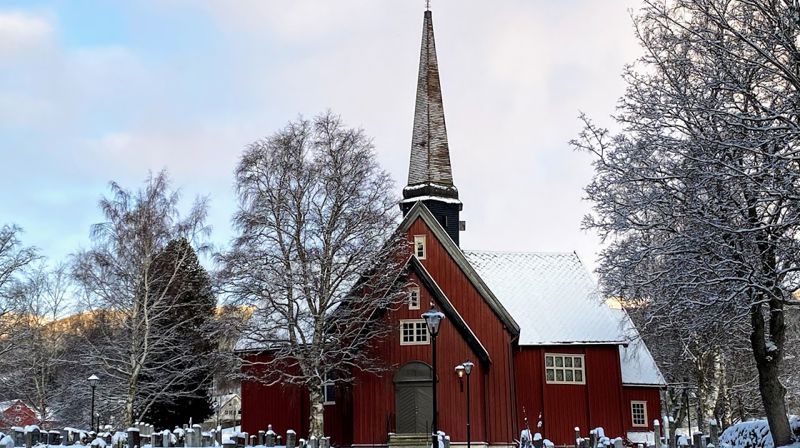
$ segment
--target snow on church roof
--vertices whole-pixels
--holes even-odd
[[[618,315],[617,319],[621,321],[623,326],[622,330],[629,341],[629,345],[619,347],[623,384],[632,385],[648,385],[665,386],[666,382],[656,364],[654,359],[627,313],[622,309],[614,309],[613,311]]]
[[[619,349],[623,385],[664,386],[665,382],[653,358],[626,312],[609,306],[601,300],[594,280],[575,253],[535,253],[472,251],[464,251],[465,256],[494,294],[521,327],[519,345],[606,344],[620,344]]]
[[[619,319],[609,307],[600,301],[596,284],[575,253],[535,253],[472,251],[463,252],[473,267],[521,328],[519,345],[542,345],[620,343],[625,341]]]

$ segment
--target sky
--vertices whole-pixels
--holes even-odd
[[[102,220],[97,204],[112,180],[131,190],[140,187],[150,172],[167,169],[187,208],[196,196],[209,197],[213,244],[224,249],[233,234],[229,219],[237,206],[232,173],[245,145],[271,134],[300,115],[310,117],[331,108],[350,126],[361,127],[373,138],[379,162],[396,180],[398,197],[407,177],[424,0],[291,0],[143,0],[135,1],[41,0],[0,0],[0,225],[14,223],[25,229],[21,240],[56,262],[90,245],[89,226]],[[507,251],[575,252],[593,269],[601,241],[594,233],[581,229],[581,218],[592,209],[582,190],[592,177],[591,157],[574,151],[567,143],[580,131],[579,112],[585,112],[601,125],[611,126],[615,106],[625,87],[619,75],[639,54],[630,15],[639,0],[431,0],[454,180],[464,204],[462,248]]]

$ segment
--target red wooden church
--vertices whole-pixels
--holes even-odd
[[[639,439],[652,429],[652,420],[660,417],[660,390],[665,383],[647,348],[639,340],[626,314],[601,302],[594,282],[575,253],[537,253],[470,251],[459,247],[460,213],[463,206],[453,181],[430,11],[425,11],[409,173],[401,205],[405,217],[399,226],[415,249],[408,265],[413,286],[408,292],[408,304],[388,317],[396,323],[397,333],[379,343],[381,358],[396,369],[382,376],[358,374],[351,389],[326,388],[325,430],[335,445],[388,446],[402,434],[428,434],[432,419],[431,340],[421,315],[431,302],[446,315],[437,338],[438,428],[449,434],[454,445],[466,441],[466,411],[464,387],[453,368],[468,359],[475,363],[470,377],[471,397],[471,439],[473,444],[511,446],[518,438],[528,416],[532,432],[538,432],[558,445],[575,445],[575,426],[585,436],[591,428],[604,427],[606,436]],[[308,425],[308,394],[292,386],[265,386],[251,382],[242,383],[242,429],[252,434],[270,424],[280,433],[293,429],[304,435]]]

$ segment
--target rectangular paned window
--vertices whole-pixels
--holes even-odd
[[[412,287],[409,291],[408,306],[409,310],[416,310],[420,309],[420,288],[416,287]]]
[[[426,259],[426,235],[414,235],[414,253],[417,258],[421,260]]]
[[[335,384],[333,380],[333,376],[326,374],[324,379],[323,386],[323,391],[324,405],[334,405],[336,398],[336,389]]]
[[[551,354],[549,353],[545,355],[545,378],[547,383],[554,384],[585,384],[585,376],[584,355],[560,354]]]
[[[425,345],[429,344],[429,340],[427,327],[425,321],[420,319],[421,320],[401,320],[400,325],[400,345]]]
[[[636,427],[647,427],[647,401],[632,401],[631,406],[632,424]]]

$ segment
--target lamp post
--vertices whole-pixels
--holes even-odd
[[[432,386],[433,404],[432,427],[432,431],[434,443],[434,448],[439,445],[436,443],[437,433],[438,414],[437,401],[437,364],[436,341],[441,321],[445,318],[444,314],[437,310],[432,302],[430,310],[422,314],[422,317],[425,321],[431,338],[432,352]]]
[[[471,429],[470,396],[470,381],[469,381],[472,369],[474,365],[471,361],[467,360],[455,368],[457,374],[461,379],[466,373],[466,426],[467,448],[471,448]]]
[[[95,389],[99,381],[99,377],[93,374],[88,379],[91,389],[92,393],[91,402],[91,421],[90,426],[91,426],[90,430],[97,432],[95,428]]]

